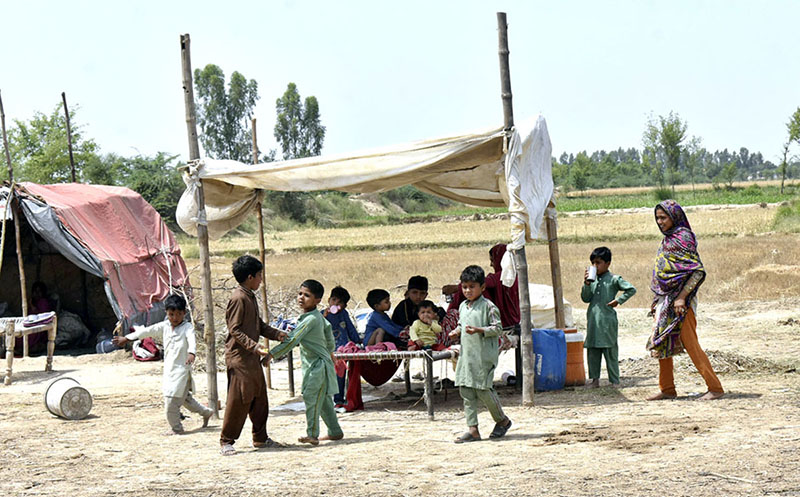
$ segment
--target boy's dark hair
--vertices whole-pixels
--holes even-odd
[[[351,297],[348,291],[344,288],[340,286],[336,286],[331,290],[330,297],[338,299],[342,305],[346,305],[349,301]]]
[[[610,249],[604,246],[596,248],[592,251],[590,257],[590,262],[596,259],[600,259],[607,263],[610,263],[612,259],[612,255]]]
[[[474,282],[482,286],[485,282],[485,274],[483,270],[480,266],[474,265],[470,265],[465,268],[462,272],[460,278],[461,283],[470,282]]]
[[[369,306],[373,309],[383,300],[391,296],[386,290],[382,289],[373,289],[368,292],[366,299]]]
[[[255,277],[259,272],[263,270],[263,266],[259,260],[250,255],[243,255],[235,260],[232,265],[232,271],[235,278],[238,283],[244,283],[247,279],[249,275]]]
[[[310,279],[306,279],[308,280],[303,281],[300,286],[308,289],[316,298],[321,299],[324,294],[324,288],[322,284],[316,280]]]
[[[424,308],[434,310],[435,312],[436,307],[434,303],[432,301],[428,300],[423,300],[423,301],[419,303],[417,307],[416,312],[418,314],[420,310]]]
[[[422,291],[427,292],[429,287],[428,279],[426,277],[419,275],[410,277],[408,281],[407,290],[417,289]]]
[[[176,294],[172,294],[167,297],[164,302],[165,308],[167,310],[171,310],[186,311],[186,300],[181,296]]]

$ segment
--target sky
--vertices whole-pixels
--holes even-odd
[[[188,156],[181,72],[180,34],[190,33],[193,69],[216,63],[228,77],[234,70],[258,82],[260,99],[255,111],[260,149],[279,148],[273,136],[275,101],[293,81],[303,97],[316,95],[327,131],[322,154],[336,154],[502,126],[503,118],[500,89],[496,11],[507,12],[514,115],[518,121],[541,113],[547,120],[554,153],[639,148],[648,117],[677,113],[708,150],[747,148],[776,163],[786,136],[786,122],[800,103],[800,28],[800,2],[794,1],[519,1],[253,1],[132,2],[0,0],[0,89],[8,127],[39,112],[49,114],[61,101],[62,90],[85,136],[94,139],[103,153],[152,155],[160,151]]]

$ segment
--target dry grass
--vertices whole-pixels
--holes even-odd
[[[316,278],[328,289],[340,284],[348,288],[353,298],[351,308],[365,305],[365,292],[378,286],[389,290],[395,303],[400,300],[408,277],[417,274],[427,275],[431,284],[431,298],[438,299],[438,288],[457,279],[464,266],[476,263],[489,270],[488,248],[507,237],[507,222],[495,220],[419,224],[385,227],[291,232],[267,244],[280,252],[267,258],[266,281],[271,292],[291,293],[304,278]],[[716,210],[704,209],[690,212],[690,219],[699,238],[699,251],[709,273],[701,294],[702,301],[738,301],[779,299],[800,294],[800,280],[793,276],[800,272],[800,253],[797,235],[765,233],[771,223],[774,209],[750,208]],[[560,256],[564,297],[581,309],[579,293],[583,272],[592,249],[600,244],[609,245],[614,255],[611,271],[622,275],[640,290],[626,306],[645,307],[650,304],[649,279],[660,236],[648,210],[600,215],[564,217],[560,220]],[[234,252],[229,255],[212,257],[212,272],[216,283],[230,278],[230,265],[235,255],[247,252],[257,253],[255,237],[248,237],[212,243],[212,253]],[[551,285],[548,249],[546,245],[539,244],[528,247],[530,281]],[[408,248],[352,251],[353,247],[372,247],[371,243],[384,244],[446,243],[470,240],[464,246],[437,248]],[[287,252],[298,247],[338,245],[345,250],[313,252]],[[220,288],[215,298],[221,305],[227,298],[227,291]],[[199,264],[195,258],[186,261],[191,268]],[[192,283],[199,285],[196,275]]]
[[[510,238],[509,222],[504,219],[486,219],[363,227],[344,229],[306,229],[266,234],[266,247],[273,253],[327,251],[368,251],[394,249],[419,249],[490,245]],[[619,211],[595,212],[588,216],[579,214],[563,215],[559,218],[559,238],[564,241],[586,241],[656,239],[660,237],[650,208]],[[687,208],[693,228],[699,237],[751,235],[763,232],[770,226],[775,214],[776,207],[739,206],[722,209],[712,206]],[[214,241],[210,247],[211,253],[231,257],[240,253],[258,251],[257,234]],[[187,253],[197,253],[189,249]]]

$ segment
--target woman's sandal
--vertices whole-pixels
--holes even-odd
[[[505,435],[512,425],[511,420],[507,418],[508,423],[506,425],[502,425],[499,423],[496,424],[493,430],[489,437],[494,439],[503,437]]]
[[[220,450],[220,454],[224,456],[230,456],[235,454],[236,452],[235,448],[230,444],[225,444],[221,446]]]
[[[472,433],[466,432],[454,440],[455,443],[462,443],[480,441],[481,439],[480,437],[476,437],[471,434]]]

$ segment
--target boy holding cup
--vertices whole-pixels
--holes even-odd
[[[615,308],[628,300],[636,293],[636,289],[620,276],[608,272],[612,257],[610,249],[606,247],[597,247],[590,255],[591,267],[586,269],[581,294],[582,301],[589,304],[587,311],[587,332],[584,346],[587,350],[588,373],[590,380],[589,385],[593,388],[598,388],[602,358],[605,358],[609,382],[613,385],[619,385],[618,342],[617,344],[618,324]],[[616,296],[618,292],[624,292],[618,299]]]

